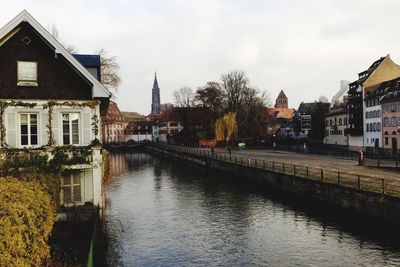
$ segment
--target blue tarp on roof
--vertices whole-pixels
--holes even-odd
[[[100,67],[100,55],[79,54],[73,54],[74,57],[85,67]]]

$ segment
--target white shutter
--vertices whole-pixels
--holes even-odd
[[[53,111],[52,118],[52,130],[53,136],[55,143],[55,145],[62,145],[62,143],[60,139],[60,133],[59,129],[60,125],[59,124],[60,116],[60,112],[58,111]]]
[[[49,117],[47,112],[42,112],[41,117],[41,126],[39,127],[40,131],[41,139],[41,145],[47,145],[48,141],[48,135],[49,135],[47,126],[48,124],[48,117]]]
[[[89,145],[91,141],[91,110],[84,109],[83,113],[82,114],[82,145]]]
[[[16,129],[17,125],[17,113],[13,112],[7,112],[6,115],[7,119],[6,134],[6,140],[8,145],[15,148],[16,146],[17,148],[17,133]]]

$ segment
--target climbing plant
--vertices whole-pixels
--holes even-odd
[[[92,109],[94,109],[99,103],[99,101],[95,100],[91,101],[85,102],[82,103],[70,101],[64,101],[60,102],[56,101],[49,101],[45,104],[43,105],[43,109],[48,109],[48,122],[47,126],[48,136],[48,146],[52,146],[56,143],[55,142],[54,134],[52,130],[53,128],[52,124],[53,116],[53,110],[54,106],[66,106],[74,108],[81,108],[88,107]],[[98,122],[97,115],[92,116],[92,125],[94,124],[98,125]],[[94,120],[95,119],[97,120],[95,123]],[[98,127],[97,130],[98,132]]]
[[[34,103],[30,103],[19,101],[15,101],[13,100],[8,102],[6,101],[0,101],[0,142],[1,146],[7,146],[5,139],[6,137],[6,130],[4,124],[4,113],[7,108],[7,107],[14,106],[14,107],[18,106],[28,108],[32,108],[36,106],[38,104]]]

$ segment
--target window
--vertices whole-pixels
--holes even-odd
[[[377,117],[381,117],[381,111],[379,109],[377,112]]]
[[[71,144],[79,144],[79,114],[77,113],[63,113],[62,116],[62,125],[63,143],[64,145]]]
[[[391,120],[391,124],[392,126],[396,126],[397,124],[397,118],[396,117],[392,117]]]
[[[62,178],[62,191],[63,197],[62,195],[63,203],[65,204],[69,203],[80,202],[82,201],[81,190],[81,177],[83,174],[83,172],[78,172],[80,173],[76,173],[68,175]]]
[[[369,124],[366,124],[366,132],[369,132]]]
[[[342,118],[339,118],[339,125],[342,125]]]
[[[388,137],[386,137],[384,138],[385,142],[385,145],[388,145]]]
[[[384,117],[384,126],[389,126],[389,118],[388,117]]]
[[[37,80],[37,62],[17,61],[17,73],[18,77],[17,85],[20,86],[36,86],[38,85]]]
[[[38,115],[36,114],[20,114],[20,142],[22,146],[33,146],[38,145]]]
[[[391,112],[395,112],[396,110],[396,104],[391,104]]]
[[[389,108],[389,106],[390,105],[387,104],[383,105],[383,111],[384,113],[388,112]]]
[[[369,116],[369,112],[366,112],[365,118],[366,117],[368,120]]]
[[[381,131],[381,124],[379,121],[377,124],[377,129],[375,130],[380,131]]]
[[[344,125],[347,125],[347,118],[344,118]]]

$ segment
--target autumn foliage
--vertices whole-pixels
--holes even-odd
[[[11,177],[0,177],[0,266],[43,266],[48,261],[50,249],[47,243],[48,238],[52,230],[55,216],[55,209],[51,202],[51,198],[37,181],[28,181]]]
[[[236,117],[236,113],[232,112],[228,112],[230,113],[225,114],[222,118],[218,119],[215,124],[215,134],[216,138],[218,141],[222,141],[226,139],[230,139],[237,131],[238,130]]]

